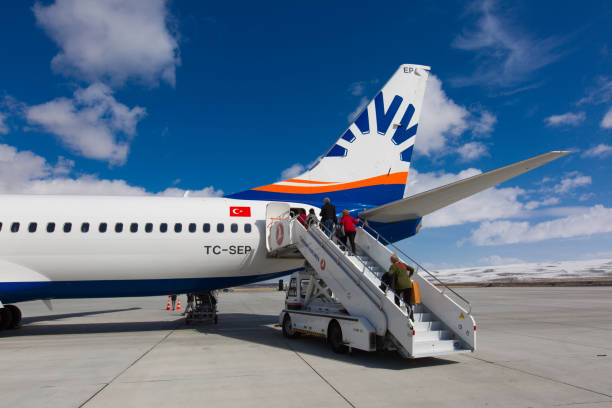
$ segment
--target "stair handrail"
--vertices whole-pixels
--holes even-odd
[[[418,273],[419,269],[425,272],[442,286],[444,288],[441,290],[437,289],[443,294],[446,289],[453,293],[456,297],[460,299],[466,304],[467,308],[467,313],[471,315],[472,306],[470,302],[447,285],[421,265],[411,257],[383,236],[377,231],[369,225],[367,223],[363,223],[359,228],[365,229],[367,228],[371,231],[376,235],[375,239],[383,244],[383,245],[392,247],[397,253],[408,259],[414,263],[417,267],[416,273]]]
[[[317,227],[322,234],[325,234],[327,239],[322,239],[326,246],[330,246],[331,245],[337,247],[332,241],[331,237],[334,233],[334,230],[330,231],[323,223],[312,224]],[[393,295],[393,296],[399,300],[400,304],[405,306],[407,310],[408,318],[412,325],[414,323],[410,317],[409,310],[410,305],[407,304],[400,295],[396,292],[388,285],[381,281],[381,284],[385,286]],[[337,258],[342,260],[343,262],[350,267],[356,266],[345,258]],[[368,269],[370,272],[370,268],[367,268],[363,262],[363,267],[362,274],[365,274],[365,270]],[[380,301],[386,297],[386,291],[384,291]],[[306,229],[311,234],[310,226]],[[359,280],[362,281],[362,275],[360,275]],[[330,232],[329,236],[327,236],[326,231]],[[372,275],[376,276],[380,281],[380,278],[375,274]]]

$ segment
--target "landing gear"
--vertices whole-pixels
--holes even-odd
[[[13,305],[5,305],[5,307],[0,309],[0,330],[11,329],[19,328],[22,316],[21,312],[19,308]]]
[[[216,293],[213,291],[204,291],[193,294],[195,303],[193,307],[185,314],[185,320],[187,325],[194,323],[211,323],[218,324],[217,309],[217,302]]]
[[[328,341],[332,349],[335,353],[342,354],[348,352],[348,347],[344,344],[343,339],[342,330],[339,324],[336,320],[330,322],[328,329]]]

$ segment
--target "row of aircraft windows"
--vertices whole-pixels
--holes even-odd
[[[36,222],[30,222],[27,228],[28,232],[33,233],[37,231],[38,225]],[[56,222],[49,222],[46,226],[46,232],[53,233],[56,229]],[[108,224],[102,221],[98,226],[98,232],[103,233],[108,231]],[[117,234],[123,232],[124,224],[118,221],[114,226],[114,230]],[[18,232],[20,228],[20,222],[13,222],[10,226],[10,231],[14,233]],[[68,233],[72,231],[72,222],[67,222],[62,225],[63,232]],[[139,224],[134,222],[129,224],[129,232],[136,233],[139,229]],[[158,227],[158,231],[165,234],[168,230],[168,223],[160,223]],[[86,233],[90,231],[90,223],[83,222],[80,229],[82,233]],[[197,223],[188,223],[187,230],[191,233],[197,232]],[[152,233],[154,228],[153,223],[146,223],[143,230],[147,233]],[[183,223],[175,223],[173,229],[175,233],[180,233],[183,229]],[[211,223],[203,223],[202,230],[205,234],[211,231]],[[223,233],[225,229],[224,223],[216,223],[216,232]],[[231,223],[230,227],[231,233],[237,233],[239,229],[238,223]],[[250,233],[252,229],[251,224],[245,223],[242,230],[246,233]],[[0,232],[2,229],[2,222],[0,222]]]

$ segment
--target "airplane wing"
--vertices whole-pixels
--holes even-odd
[[[358,217],[369,221],[382,222],[394,222],[420,218],[437,210],[489,188],[570,153],[569,151],[553,151],[488,172],[465,179],[402,199],[374,208],[361,212]]]

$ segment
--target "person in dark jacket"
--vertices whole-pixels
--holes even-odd
[[[324,204],[321,208],[320,214],[321,218],[321,224],[322,228],[328,236],[330,236],[334,226],[337,222],[336,207],[331,203],[329,198],[324,198]]]

